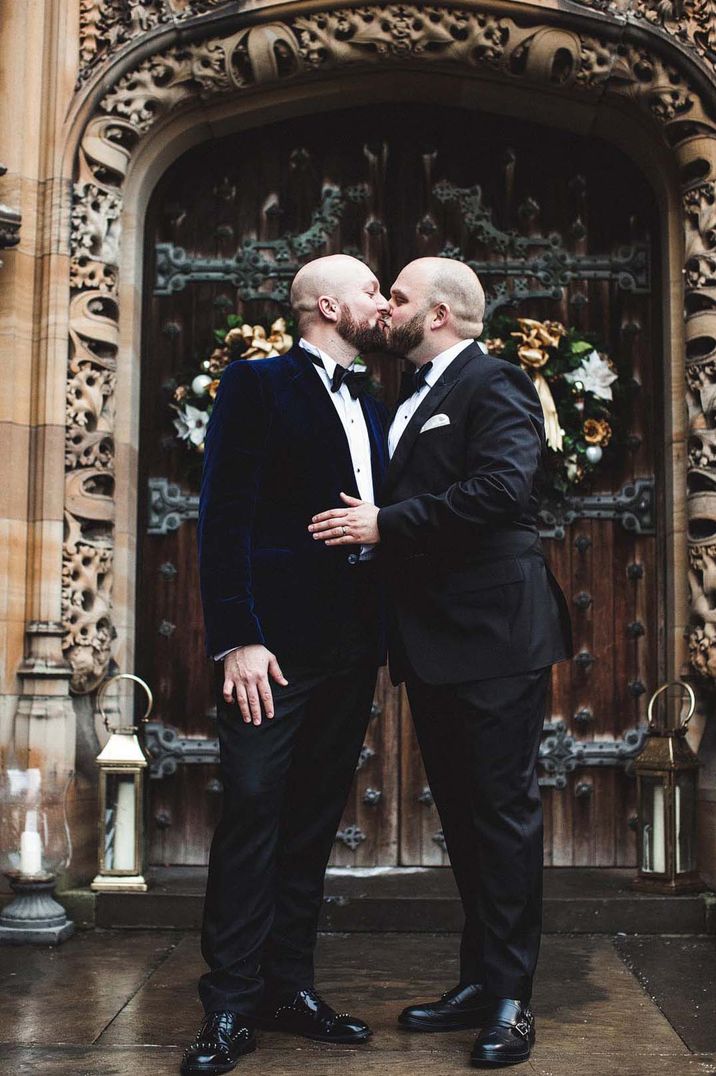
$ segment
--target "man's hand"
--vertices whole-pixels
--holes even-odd
[[[235,694],[244,722],[260,726],[262,719],[262,704],[266,718],[271,719],[274,715],[273,699],[269,683],[269,674],[279,685],[286,686],[288,682],[283,675],[276,658],[267,648],[259,644],[245,645],[227,654],[224,660],[224,672],[223,695],[225,702],[232,703]]]
[[[340,496],[347,507],[334,509],[315,515],[308,529],[316,540],[323,540],[327,546],[350,544],[375,545],[381,541],[377,523],[379,509],[375,505],[365,502],[341,492]]]

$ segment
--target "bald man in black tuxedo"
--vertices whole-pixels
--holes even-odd
[[[416,366],[414,390],[398,407],[389,432],[390,461],[380,508],[343,497],[344,505],[318,514],[311,523],[314,535],[334,545],[368,541],[378,546],[392,597],[393,620],[389,643],[391,675],[395,683],[405,681],[421,750],[465,912],[458,984],[436,1001],[409,1006],[398,1021],[408,1031],[436,1031],[480,1026],[471,1057],[476,1067],[526,1062],[536,1035],[530,1000],[541,935],[542,879],[542,813],[536,769],[552,663],[571,656],[569,616],[564,598],[545,562],[538,535],[536,482],[546,451],[541,404],[530,377],[519,367],[485,353],[475,339],[483,330],[484,295],[476,275],[461,262],[426,257],[406,266],[391,289],[389,349],[405,356]]]

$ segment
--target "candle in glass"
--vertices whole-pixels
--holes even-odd
[[[42,847],[40,834],[37,830],[37,810],[28,810],[26,816],[25,829],[21,835],[20,862],[20,870],[22,875],[36,875],[42,873]]]
[[[664,820],[664,787],[661,783],[654,785],[653,794],[653,871],[657,873],[664,873],[666,868],[666,854]]]
[[[132,778],[121,778],[118,782],[114,850],[114,869],[121,870],[135,870],[135,786]]]

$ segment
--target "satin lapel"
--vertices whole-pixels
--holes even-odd
[[[467,362],[483,354],[475,343],[466,347],[450,364],[423,400],[413,415],[399,440],[396,450],[389,464],[386,477],[385,493],[393,486],[406,464],[423,425],[437,410],[440,404],[456,385]]]
[[[370,401],[364,397],[360,401],[367,427],[371,446],[371,458],[374,498],[376,504],[380,504],[381,494],[384,486],[387,466],[387,441],[375,407]]]
[[[335,406],[329,397],[328,392],[305,349],[296,347],[291,354],[297,372],[292,384],[296,391],[302,396],[311,415],[310,426],[321,445],[321,454],[327,464],[332,464],[338,474],[340,488],[351,495],[358,496],[358,491],[347,436]]]

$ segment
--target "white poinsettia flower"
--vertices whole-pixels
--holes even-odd
[[[209,413],[205,411],[187,404],[181,409],[177,408],[177,416],[173,421],[179,437],[184,440],[188,440],[196,446],[203,444],[209,419]]]
[[[611,384],[617,379],[617,375],[612,369],[607,361],[601,357],[597,351],[593,349],[582,361],[578,368],[565,375],[566,380],[572,383],[579,381],[583,383],[585,391],[589,392],[601,399],[612,400]]]

